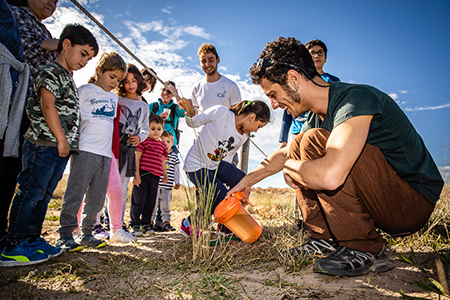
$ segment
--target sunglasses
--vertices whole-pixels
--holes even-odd
[[[172,94],[170,90],[168,89],[163,88],[162,91],[163,92],[165,92],[169,94]]]

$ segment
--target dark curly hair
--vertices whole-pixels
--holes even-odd
[[[146,88],[146,84],[142,75],[140,71],[135,65],[129,63],[127,64],[128,72],[128,73],[132,73],[137,81],[138,86],[136,92],[138,96],[142,96],[142,91]],[[119,97],[124,97],[126,96],[126,92],[123,83],[127,76],[125,76],[125,78],[121,81],[116,89],[116,92]]]
[[[255,63],[252,66],[249,70],[253,83],[260,84],[261,80],[264,78],[274,83],[278,83],[283,87],[287,87],[287,72],[292,69],[295,70],[310,80],[317,76],[320,76],[316,69],[310,53],[301,42],[292,37],[285,38],[280,36],[277,40],[266,44],[266,46],[259,56],[259,59],[264,60],[262,66]]]

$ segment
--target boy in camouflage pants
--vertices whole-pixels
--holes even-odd
[[[99,49],[95,38],[83,25],[66,25],[60,37],[57,51],[58,55],[55,61],[44,66],[37,74],[34,82],[33,91],[26,108],[31,124],[25,135],[25,141],[23,145],[22,170],[18,177],[19,188],[12,205],[10,213],[10,220],[6,246],[3,251],[0,260],[0,266],[20,266],[40,263],[60,254],[62,250],[47,243],[40,235],[48,204],[56,187],[62,176],[71,153],[78,153],[78,138],[79,114],[78,93],[70,72],[83,68],[91,58],[97,55]]]

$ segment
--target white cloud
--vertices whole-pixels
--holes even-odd
[[[191,35],[204,38],[206,39],[210,39],[211,37],[211,35],[205,32],[206,31],[202,28],[197,26],[189,26],[184,28],[184,32]]]
[[[447,104],[444,104],[436,106],[429,106],[421,107],[417,106],[413,108],[406,108],[403,110],[412,112],[415,111],[419,111],[436,110],[441,109],[448,108],[450,107],[450,103],[445,103]]]
[[[161,11],[164,13],[171,15],[172,14],[171,10],[175,9],[174,8],[173,6],[167,6],[167,7],[162,9]]]
[[[399,96],[395,93],[390,93],[388,94],[392,99],[397,100]]]

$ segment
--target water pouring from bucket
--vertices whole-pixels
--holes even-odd
[[[262,232],[262,228],[259,223],[255,220],[242,204],[240,200],[246,197],[240,192],[236,192],[227,199],[222,200],[215,209],[214,214],[214,222],[225,225],[229,229],[244,242],[254,243],[260,236]]]

